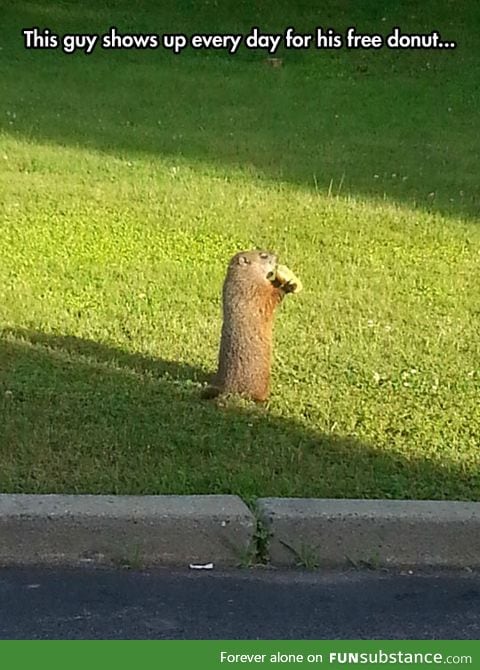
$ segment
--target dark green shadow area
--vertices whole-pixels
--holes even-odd
[[[46,2],[17,2],[2,11],[0,124],[9,135],[62,145],[86,147],[118,156],[144,155],[222,170],[243,169],[265,180],[282,181],[326,193],[390,200],[449,215],[477,218],[480,204],[478,110],[480,106],[480,50],[477,37],[480,14],[477,2],[392,2],[382,6],[377,2],[347,3],[273,2],[172,2]],[[406,32],[428,32],[437,29],[444,38],[458,41],[456,50],[378,51],[314,50],[279,53],[284,65],[275,69],[264,63],[265,53],[243,51],[235,55],[186,51],[175,57],[161,49],[150,51],[103,51],[99,48],[91,55],[65,55],[60,51],[24,50],[21,29],[34,26],[50,28],[53,32],[105,32],[114,24],[120,32],[248,32],[253,24],[267,31],[281,31],[292,24],[299,32],[312,32],[316,26],[334,27],[340,32],[351,24],[363,32],[387,32],[397,24]],[[17,168],[28,173],[43,169],[32,161]]]
[[[480,492],[480,474],[447,462],[435,462],[413,456],[409,460],[361,442],[349,436],[314,432],[293,421],[272,416],[266,408],[233,405],[223,408],[199,399],[201,385],[207,377],[205,371],[177,363],[148,358],[78,338],[18,330],[3,331],[0,340],[0,491],[5,492],[42,492],[141,494],[235,493],[250,501],[257,496],[370,497],[436,499],[478,499]]]

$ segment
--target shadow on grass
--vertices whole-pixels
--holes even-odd
[[[40,141],[91,148],[121,156],[141,153],[177,162],[247,170],[268,180],[282,180],[335,195],[350,194],[397,201],[444,213],[478,217],[480,198],[478,175],[479,138],[475,122],[479,101],[476,84],[478,77],[473,16],[475,3],[466,3],[462,13],[455,7],[440,11],[437,5],[421,10],[425,19],[412,15],[412,7],[396,8],[385,18],[377,3],[362,3],[345,9],[332,2],[322,4],[322,16],[307,3],[278,3],[276,20],[268,2],[262,7],[248,0],[226,10],[217,3],[187,3],[183,12],[172,2],[148,4],[114,3],[22,3],[5,11],[0,122],[8,134]],[[277,30],[291,24],[309,31],[327,17],[333,26],[354,25],[368,29],[398,25],[431,32],[432,25],[459,41],[457,50],[449,52],[379,50],[287,52],[283,68],[270,68],[264,62],[265,54],[242,52],[232,56],[186,52],[174,57],[162,50],[96,51],[87,57],[80,53],[68,56],[58,51],[25,51],[20,30],[26,26],[47,26],[55,32],[105,32],[113,24],[122,32],[202,31],[245,32],[254,24]],[[30,173],[43,169],[34,158],[19,168]]]
[[[247,405],[222,408],[199,399],[199,391],[207,376],[205,370],[128,353],[92,341],[19,330],[2,331],[0,342],[0,490],[4,492],[55,492],[143,494],[176,493],[236,493],[248,500],[267,495],[333,497],[455,498],[468,499],[478,497],[478,476],[447,462],[440,464],[413,457],[408,461],[393,453],[383,452],[347,436],[317,433],[293,421],[274,417],[269,409]]]

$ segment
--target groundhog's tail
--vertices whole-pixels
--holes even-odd
[[[201,398],[206,400],[213,399],[217,398],[220,395],[221,391],[219,388],[213,385],[208,386],[202,390],[201,394]]]

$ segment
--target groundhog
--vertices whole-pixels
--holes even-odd
[[[270,374],[272,350],[272,334],[275,309],[281,302],[286,294],[298,292],[301,288],[300,281],[284,266],[279,266],[277,256],[271,252],[255,250],[237,253],[230,261],[223,287],[223,322],[217,372],[211,384],[204,393],[204,397],[211,398],[226,394],[238,394],[259,402],[266,401],[270,391]]]

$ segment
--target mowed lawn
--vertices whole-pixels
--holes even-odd
[[[2,492],[163,493],[237,493],[249,501],[264,495],[334,497],[480,499],[480,173],[478,3],[423,3],[421,14],[410,1],[393,11],[365,1],[346,13],[333,0],[311,10],[311,2],[219,3],[39,2],[17,2],[3,12],[0,58],[0,486]],[[220,292],[227,261],[238,249],[252,247],[272,248],[304,280],[304,293],[286,298],[276,320],[272,397],[266,408],[233,401],[220,408],[198,397],[215,366],[221,326]],[[308,33],[317,25],[384,33],[396,24],[411,32],[436,30],[459,45],[451,51],[282,51],[283,67],[271,68],[262,52],[169,54],[164,51],[96,51],[90,55],[24,50],[20,29],[35,26],[58,32],[105,32],[114,24],[120,32],[247,32],[253,24],[272,32],[290,26]]]

